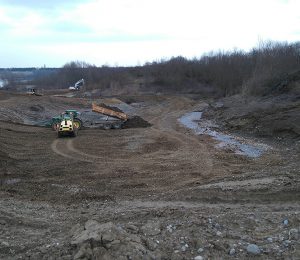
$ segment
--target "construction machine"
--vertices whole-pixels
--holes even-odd
[[[59,137],[64,136],[66,135],[75,137],[77,135],[78,129],[76,125],[75,123],[74,125],[74,119],[72,115],[64,114],[61,116],[61,120],[59,124],[57,124],[57,129],[56,129],[58,138]]]
[[[86,127],[94,127],[101,128],[106,130],[111,129],[118,129],[122,128],[123,124],[128,120],[128,115],[121,111],[117,108],[106,106],[108,105],[102,104],[98,105],[93,103],[92,106],[92,112],[96,112],[102,115],[97,115],[89,113],[81,117],[86,119],[84,122]],[[76,136],[78,132],[83,126],[83,122],[78,111],[73,109],[69,109],[60,115],[52,118],[51,123],[52,129],[56,131],[58,137],[65,136]]]
[[[98,113],[105,115],[104,119],[103,120],[103,116],[101,121],[95,122],[94,123],[98,125],[98,127],[102,128],[106,130],[111,129],[118,129],[122,128],[123,124],[128,120],[128,115],[121,111],[117,111],[111,107],[107,106],[103,104],[99,105],[98,105],[94,103],[92,105],[92,111]]]
[[[42,94],[38,93],[35,88],[30,88],[27,90],[27,94],[30,95],[38,96],[42,96]]]
[[[76,90],[74,91],[80,90],[80,88],[84,86],[85,82],[85,81],[86,80],[82,79],[78,81],[74,84],[74,85],[69,87],[69,90]]]
[[[51,126],[53,130],[57,130],[58,127],[65,118],[72,118],[72,123],[75,127],[78,131],[79,130],[83,127],[83,123],[80,117],[80,113],[77,110],[71,109],[67,110],[64,110],[66,111],[62,114],[58,116],[52,118],[51,122]]]

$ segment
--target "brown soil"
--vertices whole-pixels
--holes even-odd
[[[107,131],[96,129],[81,130],[76,138],[56,138],[56,134],[51,129],[20,124],[23,118],[34,113],[47,113],[61,109],[79,106],[87,107],[91,100],[77,99],[65,99],[48,96],[41,97],[6,94],[0,93],[0,198],[0,259],[194,259],[197,255],[207,259],[247,258],[274,259],[296,259],[300,257],[299,236],[300,210],[299,143],[287,146],[277,142],[261,157],[253,159],[215,148],[215,141],[206,136],[197,136],[180,125],[177,119],[185,113],[208,106],[204,101],[196,101],[183,97],[147,97],[147,102],[137,107],[139,116],[153,125],[147,128],[131,128]],[[259,248],[257,255],[247,251],[248,244],[256,244]]]
[[[124,123],[123,128],[135,128],[139,127],[143,128],[146,127],[150,127],[151,125],[150,123],[139,116],[133,116],[130,118]]]

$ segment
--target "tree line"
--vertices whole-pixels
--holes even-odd
[[[86,90],[97,89],[103,90],[108,89],[113,86],[120,89],[125,88],[129,88],[138,82],[140,91],[182,92],[200,92],[204,88],[210,88],[217,96],[226,96],[241,93],[248,95],[264,95],[269,93],[274,90],[278,84],[286,79],[292,74],[300,71],[300,42],[292,43],[275,42],[270,41],[266,42],[261,42],[258,46],[247,52],[240,50],[211,52],[203,55],[199,58],[189,59],[180,56],[172,58],[168,60],[162,60],[144,64],[143,66],[129,67],[114,67],[104,66],[100,67],[79,61],[73,61],[66,64],[61,68],[49,75],[40,77],[35,80],[35,84],[39,85],[46,88],[66,88],[82,78],[86,80]]]

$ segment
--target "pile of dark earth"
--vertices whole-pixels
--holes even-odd
[[[139,116],[135,115],[136,116],[131,117],[124,123],[123,128],[141,128],[153,126],[150,123]],[[117,112],[125,113],[122,110],[117,107],[109,106],[103,103],[102,102],[99,106],[113,110]]]

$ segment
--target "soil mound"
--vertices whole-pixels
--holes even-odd
[[[152,126],[152,124],[150,124],[150,123],[139,116],[134,116],[128,120],[124,123],[123,128],[143,128]]]
[[[215,120],[223,127],[231,131],[238,131],[253,134],[258,136],[271,137],[278,136],[286,138],[300,138],[300,113],[300,96],[292,95],[267,96],[265,97],[250,97],[246,98],[238,95],[222,99],[222,106],[217,107],[215,104],[213,108],[206,110],[203,117]]]

